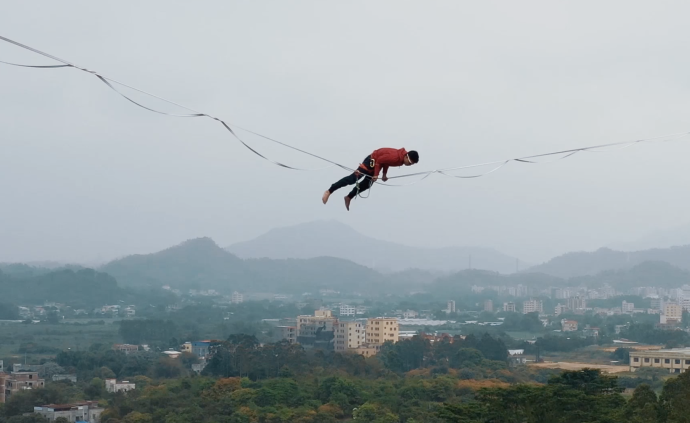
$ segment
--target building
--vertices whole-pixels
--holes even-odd
[[[650,303],[650,307],[655,310],[663,310],[664,301],[660,298],[651,298]]]
[[[563,332],[576,331],[578,330],[578,322],[574,320],[569,320],[563,319],[561,322],[562,326],[562,330]]]
[[[77,381],[77,376],[72,374],[56,374],[52,375],[52,380],[55,381],[68,380],[74,383],[78,382]]]
[[[527,360],[524,354],[524,349],[520,349],[512,350],[508,349],[508,360],[509,366],[513,367],[519,365],[526,364]]]
[[[353,306],[351,306],[343,304],[344,305],[340,305],[339,314],[339,316],[344,317],[354,317],[356,314],[356,308]]]
[[[536,300],[532,299],[523,302],[523,314],[525,314],[535,312],[543,313],[543,304],[541,300]]]
[[[280,331],[280,335],[281,339],[285,339],[286,340],[291,344],[293,344],[297,342],[297,327],[295,326],[277,326]]]
[[[210,347],[213,341],[209,340],[203,340],[199,341],[191,342],[191,352],[195,355],[200,358],[205,358],[209,356],[210,351]]]
[[[320,348],[328,350],[333,349],[334,332],[338,321],[332,314],[332,310],[323,309],[315,310],[314,316],[306,315],[297,316],[297,342],[307,348]]]
[[[633,372],[642,367],[651,367],[668,369],[670,373],[684,373],[690,366],[690,348],[679,348],[675,349],[669,349],[638,351],[630,351],[630,371]]]
[[[569,309],[573,311],[582,310],[586,309],[586,300],[584,296],[574,296],[576,297],[571,297],[567,299],[567,305]]]
[[[237,304],[243,302],[243,294],[240,293],[236,291],[234,291],[231,297],[231,303]]]
[[[558,316],[562,314],[568,310],[567,306],[559,303],[555,308],[555,316]]]
[[[682,320],[682,315],[683,309],[681,305],[672,303],[668,303],[664,305],[664,313],[660,315],[660,323],[665,324],[669,324],[680,323]]]
[[[193,353],[192,347],[192,343],[190,342],[185,342],[182,347],[182,352],[185,353],[185,352],[189,353]]]
[[[334,350],[342,352],[349,350],[358,348],[365,343],[365,327],[360,321],[353,321],[343,322],[341,321],[337,323],[335,334]]]
[[[403,318],[406,319],[412,319],[417,318],[419,314],[417,311],[408,309],[404,312],[403,313]]]
[[[446,313],[455,313],[456,311],[456,305],[454,300],[449,300],[447,303]]]
[[[105,382],[106,391],[111,393],[120,392],[124,392],[135,389],[135,383],[131,383],[128,381],[123,381],[119,382],[115,379],[106,379]]]
[[[629,303],[625,301],[622,301],[622,303],[621,312],[625,314],[632,314],[634,310],[634,303]]]
[[[4,373],[0,374],[0,403],[5,403],[11,396],[15,392],[22,390],[38,388],[43,388],[46,380],[39,378],[38,372],[20,371],[18,372],[13,372],[9,374]]]
[[[43,415],[51,422],[55,422],[58,418],[62,417],[66,419],[70,422],[83,422],[96,423],[100,421],[100,417],[104,410],[104,408],[99,407],[97,401],[87,401],[70,404],[51,404],[38,407],[34,407],[34,413]]]
[[[503,304],[503,311],[506,312],[516,312],[516,307],[514,302],[507,302]]]
[[[492,300],[489,299],[484,301],[484,311],[491,312],[493,312],[493,304]]]
[[[387,341],[398,342],[399,336],[399,326],[397,318],[391,318],[379,317],[377,318],[371,318],[367,320],[366,327],[366,344],[372,345],[381,345]]]
[[[132,352],[136,352],[140,349],[138,345],[124,344],[114,344],[112,348],[114,350],[123,352],[126,354],[128,354]]]

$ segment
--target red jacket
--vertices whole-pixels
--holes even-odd
[[[378,176],[382,167],[384,174],[386,174],[389,166],[398,167],[404,165],[404,158],[407,154],[405,148],[398,149],[390,148],[381,148],[373,152],[371,156],[375,161],[374,176]]]

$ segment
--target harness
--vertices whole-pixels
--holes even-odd
[[[357,194],[356,196],[364,199],[369,198],[371,191],[373,187],[373,181],[370,185],[369,190],[369,194],[365,197],[361,195],[360,194],[359,183],[359,179],[357,178],[355,183],[356,185]],[[369,165],[371,169],[375,168],[375,160],[374,158],[370,158]],[[371,170],[364,165],[364,164],[360,164],[359,167],[367,171]],[[365,178],[372,178],[372,176],[370,176],[365,173],[365,175],[364,173]]]

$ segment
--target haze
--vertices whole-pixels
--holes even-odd
[[[177,2],[113,3],[67,1],[5,5],[0,16],[0,34],[145,90],[352,167],[373,150],[382,147],[417,149],[421,163],[412,168],[390,170],[389,175],[469,164],[604,143],[624,141],[689,131],[688,3],[680,2],[391,2]],[[159,250],[191,238],[209,236],[222,246],[254,238],[272,228],[317,220],[337,219],[367,236],[414,246],[487,246],[535,264],[567,251],[590,250],[614,243],[624,243],[687,223],[687,162],[690,140],[638,146],[610,153],[584,153],[546,165],[512,164],[486,177],[462,180],[435,176],[405,188],[374,187],[368,200],[356,199],[348,213],[341,202],[346,190],[338,191],[324,207],[321,193],[346,173],[336,168],[300,173],[275,166],[246,150],[214,120],[165,117],[131,105],[92,76],[72,69],[36,70],[0,65],[0,261],[62,260],[85,262]],[[250,144],[270,158],[299,167],[320,168],[327,164],[242,133]],[[55,62],[0,42],[0,60],[29,64],[51,64]],[[182,111],[145,96],[134,95],[148,105],[172,112]]]

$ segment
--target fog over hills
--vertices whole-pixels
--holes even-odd
[[[536,273],[543,273],[564,278],[589,275],[594,275],[607,270],[614,270],[629,269],[644,262],[651,261],[664,262],[684,270],[690,270],[690,245],[676,247],[662,248],[628,252],[618,251],[607,248],[602,248],[593,252],[572,252],[554,258],[543,264],[531,267],[525,272]]]
[[[384,272],[399,271],[413,268],[444,273],[467,269],[471,264],[471,268],[507,273],[516,272],[517,259],[490,248],[476,247],[454,247],[428,248],[409,246],[372,238],[358,232],[349,226],[334,220],[326,221],[320,220],[292,226],[272,229],[255,239],[231,245],[225,249],[241,258],[270,258],[275,259],[296,258],[303,259],[327,256],[342,258]],[[529,265],[520,262],[521,269]]]

